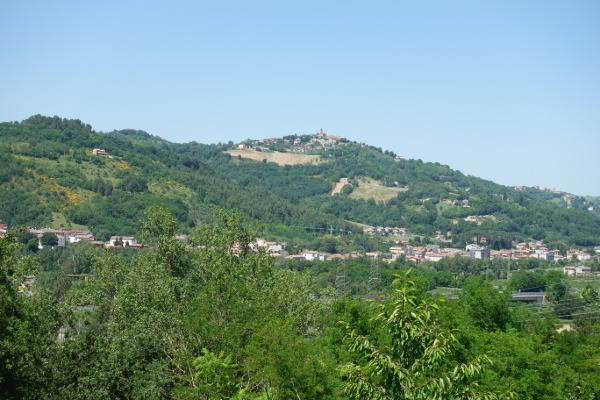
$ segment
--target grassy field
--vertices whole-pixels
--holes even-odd
[[[453,205],[452,201],[446,200],[439,203],[438,203],[437,207],[438,213],[441,213],[447,210],[455,208],[459,208],[457,206]]]
[[[366,224],[358,223],[353,221],[347,220],[345,220],[346,222],[351,223],[357,226],[362,229],[370,228],[374,227]]]
[[[574,277],[569,277],[567,280],[568,285],[575,291],[581,291],[589,285],[596,290],[600,290],[600,277],[593,275],[588,275],[584,276]]]
[[[106,159],[106,163],[100,166],[88,161],[85,161],[78,163],[66,156],[60,156],[58,162],[52,160],[41,158],[29,158],[34,161],[38,171],[48,171],[48,175],[52,171],[60,170],[66,167],[72,168],[75,167],[88,179],[92,180],[98,177],[114,185],[117,185],[119,181],[114,175],[119,168],[118,164],[122,161],[119,159]],[[136,167],[139,172],[138,167]]]
[[[407,191],[407,188],[389,187],[385,186],[379,181],[367,177],[358,179],[359,186],[354,188],[353,192],[350,195],[351,198],[364,200],[373,199],[377,201],[386,201],[396,197],[401,192]]]
[[[265,152],[247,149],[242,150],[230,150],[225,152],[233,157],[239,156],[243,158],[250,159],[258,161],[267,160],[267,162],[273,162],[281,166],[286,165],[313,164],[317,164],[321,162],[319,155],[312,155],[291,153],[279,152]]]
[[[53,221],[52,219],[51,227],[56,228],[61,228],[61,227],[74,229],[75,230],[80,230],[84,231],[89,229],[86,226],[67,222],[66,218],[65,217],[62,213],[54,212],[52,214]]]
[[[187,187],[175,181],[169,180],[162,180],[164,181],[149,182],[148,187],[148,191],[158,196],[163,196],[168,198],[181,199],[188,205],[192,203],[196,195],[194,191]]]
[[[463,292],[463,290],[458,288],[442,287],[437,287],[431,291],[432,295],[437,296],[443,296],[450,299],[458,299],[458,298]]]

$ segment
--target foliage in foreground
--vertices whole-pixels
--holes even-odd
[[[349,331],[348,340],[351,351],[358,353],[365,362],[362,366],[351,362],[343,367],[348,380],[343,391],[352,399],[376,399],[380,400],[403,399],[409,400],[430,399],[496,399],[496,394],[479,392],[477,380],[486,365],[492,362],[486,355],[479,356],[466,363],[456,363],[451,358],[452,351],[458,344],[453,334],[439,325],[435,315],[440,306],[431,298],[424,297],[416,282],[409,275],[410,270],[402,278],[398,278],[393,284],[399,287],[394,291],[392,298],[379,306],[379,313],[373,318],[376,328],[384,332],[380,337],[360,334],[349,324],[345,325]]]
[[[600,379],[600,327],[591,317],[575,325],[579,332],[556,333],[557,317],[527,308],[510,310],[503,296],[488,283],[476,277],[466,281],[464,294],[459,300],[442,302],[429,296],[425,276],[402,275],[388,298],[370,303],[358,297],[337,297],[331,288],[318,286],[309,268],[302,273],[278,268],[270,257],[250,251],[248,243],[254,237],[238,213],[222,213],[218,223],[196,227],[188,244],[176,240],[177,220],[162,207],[147,209],[143,223],[144,239],[153,246],[143,251],[100,252],[82,247],[85,257],[73,251],[73,262],[80,259],[85,266],[67,265],[88,274],[88,282],[63,282],[61,268],[34,272],[38,261],[56,262],[47,248],[39,254],[23,256],[16,235],[0,238],[0,399],[367,399],[430,399],[513,398],[528,399],[600,399],[597,383]],[[597,292],[585,290],[586,316],[593,315],[598,305]],[[36,273],[36,285],[20,288],[24,275]]]

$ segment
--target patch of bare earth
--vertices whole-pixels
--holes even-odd
[[[225,152],[233,157],[237,157],[239,156],[243,158],[259,161],[267,160],[267,162],[273,162],[281,166],[288,165],[311,164],[317,164],[321,162],[319,155],[312,155],[270,151],[259,151],[248,149],[242,150],[230,150]]]
[[[340,193],[345,185],[348,184],[348,179],[346,178],[341,178],[339,182],[337,182],[331,194],[332,196]]]
[[[574,330],[572,326],[569,324],[564,324],[559,328],[558,327],[557,332],[560,333],[567,331],[572,331]]]

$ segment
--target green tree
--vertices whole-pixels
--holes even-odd
[[[206,399],[217,398],[232,398],[240,392],[237,382],[237,373],[238,365],[233,363],[231,356],[226,356],[222,353],[216,355],[204,348],[202,351],[202,355],[196,358],[193,363],[196,371],[194,375],[197,383],[196,391],[201,397]]]
[[[434,316],[440,306],[434,301],[421,295],[417,284],[407,273],[402,280],[395,280],[396,289],[392,300],[379,306],[380,310],[373,322],[385,333],[379,337],[373,334],[359,334],[350,324],[346,324],[349,348],[361,357],[363,363],[349,363],[342,368],[347,380],[344,391],[352,399],[489,399],[498,397],[493,393],[484,393],[477,390],[477,378],[491,361],[487,356],[480,356],[464,364],[456,364],[449,361],[452,351],[458,344],[452,333],[441,328]]]
[[[537,291],[544,291],[546,287],[547,281],[545,276],[540,273],[531,271],[520,270],[511,274],[510,280],[508,285],[511,290],[517,290],[534,292]]]
[[[153,252],[151,253],[155,263],[161,264],[170,270],[171,274],[180,277],[186,272],[186,259],[187,251],[184,243],[176,239],[176,235],[179,228],[179,224],[176,218],[167,209],[164,205],[150,206],[144,214],[144,219],[142,223],[142,240],[146,243],[155,247]]]
[[[565,365],[542,339],[542,337],[531,333],[523,334],[511,329],[504,331],[498,331],[484,334],[475,338],[472,351],[485,351],[493,361],[493,366],[485,371],[481,381],[483,387],[489,390],[513,393],[516,399],[542,399],[547,400],[568,398],[564,389],[576,381],[577,377],[569,367]],[[553,335],[556,335],[556,326],[552,326]]]
[[[42,246],[46,247],[47,246],[51,247],[59,245],[58,244],[58,238],[56,234],[52,232],[46,232],[42,235],[41,240],[41,242]]]
[[[30,232],[25,229],[20,228],[17,233],[17,236],[20,243],[23,244],[23,249],[28,252],[37,253],[39,249],[38,244],[38,239],[36,235]]]
[[[587,284],[581,295],[586,304],[594,304],[598,303],[599,297],[598,291],[593,288],[590,284]]]
[[[12,341],[14,329],[13,327],[20,316],[20,311],[19,302],[16,289],[13,282],[13,277],[16,261],[13,256],[18,246],[14,236],[8,236],[0,239],[0,393],[3,397],[12,398],[12,391],[16,389],[16,378],[12,367],[12,355],[7,344]]]
[[[178,318],[181,301],[181,281],[173,275],[173,267],[166,256],[158,255],[156,247],[150,251],[142,251],[125,258],[122,254],[106,250],[103,254],[89,253],[91,264],[89,283],[74,284],[66,294],[64,302],[68,309],[90,307],[92,311],[80,311],[78,315],[70,314],[66,339],[60,351],[60,359],[64,364],[66,373],[56,373],[56,390],[62,397],[77,398],[110,398],[155,399],[165,398],[172,385],[169,369],[169,353],[165,350],[172,337],[178,333]],[[95,386],[92,393],[85,383],[90,382]],[[171,214],[162,214],[164,220],[170,218]],[[158,236],[156,242],[168,240]],[[153,210],[158,218],[161,210]]]
[[[463,300],[466,304],[470,314],[473,319],[473,323],[481,328],[489,331],[498,330],[504,330],[511,318],[506,296],[500,293],[492,285],[489,281],[484,281],[482,277],[471,276],[467,279],[464,288],[465,294]]]
[[[55,347],[58,317],[55,305],[45,292],[37,290],[30,291],[27,296],[18,295],[17,286],[23,282],[24,275],[31,273],[33,259],[28,256],[16,257],[20,246],[13,234],[9,233],[6,237],[0,238],[0,399],[34,399],[43,397],[46,392],[46,383],[50,380],[51,364],[51,356]]]
[[[127,175],[122,181],[118,187],[127,192],[145,192],[148,188],[148,184],[145,178],[141,176],[133,175]]]
[[[326,351],[321,351],[316,338],[323,329],[323,319],[326,313],[326,306],[331,297],[319,290],[309,275],[298,272],[274,269],[274,260],[262,251],[253,253],[248,245],[254,238],[252,231],[244,224],[240,213],[221,212],[219,223],[198,227],[191,236],[193,245],[191,267],[184,305],[181,332],[169,341],[172,369],[176,386],[173,392],[182,398],[228,398],[236,395],[266,397],[272,399],[305,398],[325,398],[332,393],[331,372],[334,368]],[[206,365],[213,365],[224,373],[220,376],[207,372]]]

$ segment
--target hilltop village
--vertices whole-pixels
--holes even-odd
[[[322,128],[318,133],[311,135],[296,135],[286,136],[282,138],[265,138],[261,140],[248,140],[236,146],[238,150],[251,149],[259,151],[280,150],[283,148],[275,145],[283,145],[288,151],[300,153],[325,150],[333,148],[341,144],[348,143],[348,141],[345,137],[326,134]]]

